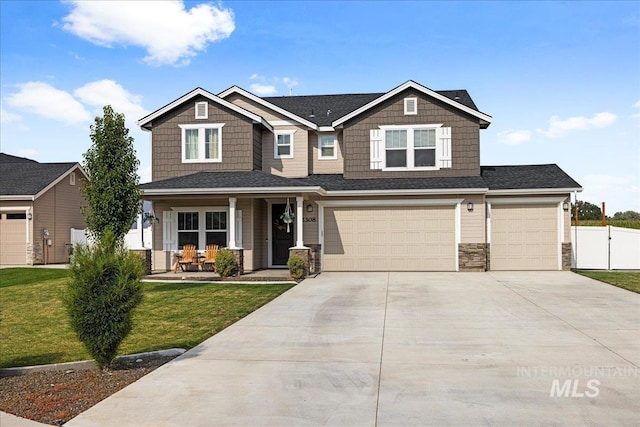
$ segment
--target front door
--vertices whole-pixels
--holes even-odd
[[[289,248],[294,245],[294,238],[293,236],[294,224],[289,224],[289,231],[287,231],[287,226],[281,218],[286,206],[285,204],[272,204],[272,265],[277,266],[286,266],[289,256]]]

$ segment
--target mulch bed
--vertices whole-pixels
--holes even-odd
[[[101,371],[97,369],[58,371],[35,372],[17,376],[0,378],[0,410],[25,418],[51,425],[61,425],[128,385],[177,356],[168,357],[145,357],[138,363],[134,360],[118,360],[110,371]]]

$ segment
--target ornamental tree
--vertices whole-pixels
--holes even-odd
[[[93,144],[84,155],[83,167],[89,178],[82,188],[82,192],[87,204],[82,210],[90,235],[98,240],[107,229],[111,230],[117,239],[123,239],[136,215],[140,212],[140,201],[141,195],[138,187],[139,179],[137,172],[139,164],[133,145],[134,139],[128,135],[129,130],[125,126],[125,116],[116,112],[108,105],[103,108],[103,116],[95,118],[94,124],[90,126],[91,131],[90,136]]]

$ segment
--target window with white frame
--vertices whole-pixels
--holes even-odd
[[[414,138],[413,142],[414,150],[414,167],[435,167],[436,150],[435,129],[413,129]]]
[[[182,163],[211,162],[221,162],[222,158],[222,130],[224,123],[220,124],[199,124],[179,125],[182,131]]]
[[[417,98],[415,97],[407,97],[409,98],[404,98],[404,114],[407,115],[416,115],[417,113]]]
[[[185,244],[192,244],[199,248],[199,212],[178,212],[178,225],[177,229],[178,237],[178,249],[182,249]]]
[[[337,159],[337,139],[335,134],[320,134],[318,137],[318,158],[322,160],[325,159]]]
[[[198,119],[207,119],[208,117],[208,103],[206,102],[197,102],[195,105],[195,118]]]
[[[293,143],[294,138],[293,136],[295,131],[279,131],[275,133],[274,140],[274,159],[290,158],[294,158],[293,148],[294,150]]]
[[[451,128],[436,124],[427,124],[423,125],[385,125],[371,131],[370,150],[371,158],[371,169],[394,170],[436,170],[442,168],[451,168]]]
[[[207,245],[214,244],[224,248],[227,244],[227,211],[209,211],[205,213],[206,219],[205,229],[206,243]]]
[[[75,172],[72,172],[70,175],[70,185],[75,186],[76,184],[76,177]]]

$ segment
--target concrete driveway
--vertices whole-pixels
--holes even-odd
[[[288,426],[529,425],[638,425],[640,416],[640,296],[569,272],[497,273],[325,273],[304,282],[241,321],[70,421],[67,426]]]

